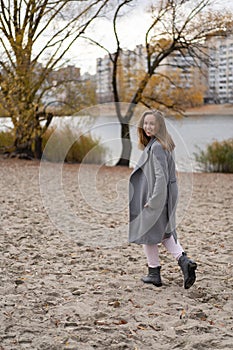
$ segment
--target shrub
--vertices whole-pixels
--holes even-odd
[[[93,163],[97,164],[102,162],[106,154],[106,149],[100,145],[100,140],[96,138],[93,138],[91,134],[83,134],[75,129],[71,129],[67,124],[61,129],[49,128],[43,138],[43,144],[44,158],[49,161],[59,162],[62,161],[73,163],[77,162],[80,163],[82,162],[87,163]]]
[[[215,141],[211,144],[207,145],[206,151],[200,150],[199,148],[199,154],[195,153],[194,154],[196,160],[201,166],[204,170],[210,172],[214,172],[233,173],[233,139],[229,139],[221,142]]]
[[[5,152],[10,149],[9,148],[13,147],[14,143],[14,136],[13,131],[0,131],[0,151],[1,153]]]

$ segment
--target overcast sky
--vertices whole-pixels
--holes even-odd
[[[122,48],[134,49],[137,44],[144,44],[145,33],[151,21],[149,12],[146,10],[151,2],[151,0],[137,0],[137,6],[127,8],[127,14],[118,20],[118,31]],[[71,62],[69,62],[81,68],[81,73],[89,72],[93,75],[96,71],[96,59],[99,57],[103,57],[106,53],[104,50],[94,45],[89,44],[79,39],[70,52],[69,55]],[[86,34],[94,38],[107,48],[110,52],[114,52],[116,48],[113,33],[111,21],[102,18],[95,21],[93,25]],[[229,0],[216,0],[216,8],[219,8],[233,10],[233,1]]]
[[[150,14],[146,10],[147,7],[151,0],[138,1],[138,5],[135,7],[127,7],[127,14],[118,20],[118,34],[120,38],[122,48],[134,49],[137,44],[144,43],[144,36],[150,22]],[[96,67],[96,60],[98,57],[102,57],[108,53],[106,51],[94,45],[81,40],[78,40],[69,53],[69,56],[74,64],[81,68],[81,73],[88,71],[91,73],[95,73]],[[116,46],[113,31],[112,22],[103,18],[95,20],[94,24],[86,33],[86,35],[90,34],[91,37],[98,41],[111,52],[115,52]]]

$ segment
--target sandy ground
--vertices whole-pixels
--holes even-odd
[[[92,165],[81,167],[77,165],[65,165],[62,175],[62,190],[53,180],[60,171],[60,165],[55,164],[41,169],[39,162],[1,159],[0,164],[1,239],[0,330],[0,350],[24,349],[57,350],[129,349],[133,350],[170,349],[233,349],[233,252],[233,211],[232,190],[233,175],[215,174],[179,174],[179,185],[181,189],[178,230],[180,240],[185,249],[198,263],[196,284],[190,290],[184,290],[181,272],[173,258],[160,247],[163,284],[161,288],[143,284],[140,279],[147,271],[145,258],[140,246],[127,244],[127,181],[131,170],[123,168],[98,168]],[[96,180],[93,186],[93,173]]]

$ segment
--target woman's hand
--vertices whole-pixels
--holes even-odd
[[[148,208],[149,206],[149,204],[147,202],[144,206],[144,208]]]

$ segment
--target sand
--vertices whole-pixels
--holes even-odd
[[[146,262],[141,246],[127,244],[127,182],[131,169],[102,167],[92,166],[64,165],[62,183],[63,195],[59,197],[60,190],[51,181],[59,173],[60,164],[49,165],[41,170],[39,161],[1,160],[0,165],[1,239],[0,330],[0,350],[24,349],[57,350],[129,349],[133,350],[170,349],[233,349],[233,253],[233,210],[232,191],[233,175],[196,173],[192,174],[179,173],[180,198],[178,231],[180,240],[187,253],[198,262],[197,280],[194,286],[188,290],[184,290],[182,275],[176,261],[160,246],[163,284],[161,288],[143,284],[140,279],[147,271]],[[93,173],[97,180],[93,186]]]

